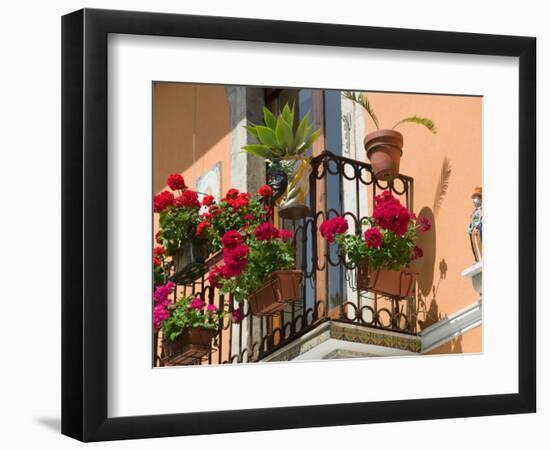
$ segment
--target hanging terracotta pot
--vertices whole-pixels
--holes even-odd
[[[201,327],[190,327],[183,330],[181,334],[173,341],[164,340],[163,344],[164,356],[162,360],[163,365],[177,365],[196,364],[212,350],[212,340],[218,331]]]
[[[182,285],[188,284],[194,281],[205,273],[208,269],[205,262],[210,252],[210,246],[208,241],[194,242],[189,241],[183,244],[173,255],[174,269],[173,281]]]
[[[298,270],[278,270],[271,273],[268,277],[263,286],[249,294],[248,299],[253,316],[261,316],[272,315],[283,310],[289,304],[301,297],[301,289],[302,271]]]
[[[365,290],[377,293],[386,296],[394,298],[405,298],[411,296],[416,281],[417,273],[407,268],[397,271],[383,269],[377,270],[370,270],[367,263],[357,266],[357,288],[360,290]]]
[[[385,129],[369,133],[364,139],[364,147],[371,164],[373,172],[377,180],[389,181],[393,180],[399,173],[399,168],[403,145],[403,138],[402,134],[393,130]]]

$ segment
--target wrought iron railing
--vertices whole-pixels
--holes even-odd
[[[311,216],[298,222],[282,221],[278,225],[294,232],[297,266],[303,273],[301,298],[276,315],[268,317],[254,317],[246,303],[240,306],[242,321],[234,320],[232,313],[238,306],[231,297],[220,294],[208,282],[205,274],[188,285],[177,286],[173,296],[174,302],[183,295],[199,295],[206,303],[213,304],[227,313],[222,321],[214,347],[205,357],[189,360],[188,364],[218,364],[252,362],[259,361],[303,335],[321,323],[330,320],[346,322],[370,328],[382,329],[412,335],[417,333],[416,298],[414,294],[405,299],[391,298],[357,289],[356,268],[348,263],[337,251],[337,244],[327,244],[318,233],[319,226],[325,219],[338,215],[345,216],[358,232],[362,229],[362,221],[372,209],[375,196],[384,190],[391,190],[412,212],[414,191],[413,178],[401,174],[391,182],[376,180],[369,164],[340,156],[326,151],[313,159],[308,200]],[[157,365],[162,365],[162,350],[157,341],[155,360]]]

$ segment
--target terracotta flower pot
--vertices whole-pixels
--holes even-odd
[[[405,298],[410,296],[414,287],[416,281],[417,273],[407,268],[397,271],[387,270],[383,269],[377,270],[370,270],[367,264],[362,264],[357,267],[357,287],[361,290],[366,290],[390,297],[395,298]]]
[[[371,164],[374,175],[379,180],[384,180],[389,181],[394,179],[399,173],[400,160],[402,155],[403,137],[401,133],[393,130],[378,130],[367,135],[364,139],[364,147]]]
[[[162,361],[164,365],[177,365],[192,364],[197,362],[211,351],[212,347],[212,339],[217,334],[216,330],[208,329],[200,327],[191,327],[186,329],[173,341],[168,341],[166,338],[163,343],[164,357]]]
[[[208,241],[197,243],[187,242],[175,252],[173,256],[174,266],[174,272],[173,281],[179,284],[187,284],[192,282],[204,274],[207,270],[205,263],[210,251],[210,247]]]
[[[251,308],[252,314],[256,316],[261,316],[272,315],[283,310],[288,304],[300,298],[301,294],[301,289],[302,271],[298,270],[279,270],[271,273],[263,285],[263,286],[249,294],[248,300]]]

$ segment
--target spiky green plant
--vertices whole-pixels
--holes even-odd
[[[373,109],[366,95],[358,92],[345,91],[342,93],[343,97],[359,105],[364,108],[371,118],[378,131],[380,128],[378,118]],[[433,121],[428,118],[424,118],[413,115],[400,120],[391,128],[392,130],[404,123],[413,123],[424,126],[427,129],[434,134],[436,134],[437,130]]]
[[[264,125],[256,125],[252,124],[245,127],[249,133],[256,137],[259,143],[257,144],[251,144],[241,147],[247,152],[252,155],[269,160],[271,162],[279,160],[304,160],[308,159],[304,155],[321,133],[320,129],[313,131],[313,127],[309,123],[309,113],[307,113],[300,123],[296,127],[295,122],[295,110],[294,106],[290,107],[287,102],[283,108],[281,113],[277,118],[267,107],[263,107]]]

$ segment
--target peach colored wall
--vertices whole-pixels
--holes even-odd
[[[418,263],[417,268],[420,272],[421,295],[429,312],[426,317],[422,313],[418,318],[428,325],[478,300],[479,296],[472,287],[471,280],[462,277],[460,273],[474,262],[467,233],[467,228],[472,210],[471,194],[475,186],[482,186],[482,98],[470,97],[381,93],[368,93],[368,98],[378,117],[381,128],[390,128],[402,118],[413,115],[430,118],[434,121],[438,132],[434,135],[423,127],[415,124],[403,124],[396,129],[404,135],[404,145],[400,172],[414,178],[414,210],[418,215],[422,211],[433,212],[442,167],[445,157],[449,159],[451,170],[447,192],[443,198],[439,212],[435,216],[432,230],[422,237],[425,256]],[[369,116],[365,120],[367,133],[375,130]]]
[[[177,172],[182,174],[190,188],[195,189],[195,179],[211,169],[218,161],[222,162],[222,193],[230,187],[231,145],[231,128],[229,103],[223,86],[212,86],[156,82],[153,89],[153,111],[154,131],[153,136],[154,192],[156,193],[166,188],[166,178],[170,173]]]
[[[478,326],[442,345],[425,353],[430,355],[456,353],[482,353],[482,326]]]

